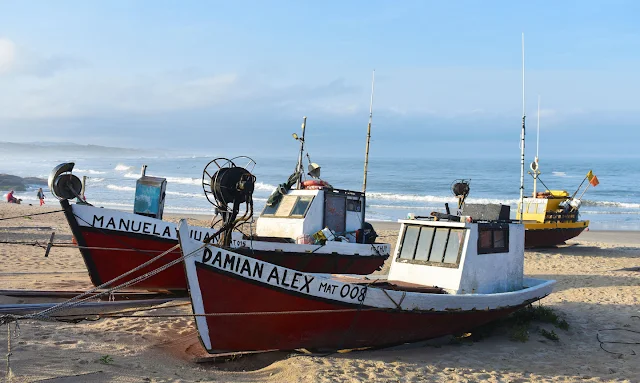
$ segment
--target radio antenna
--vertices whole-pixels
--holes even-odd
[[[521,223],[523,220],[524,187],[525,151],[525,136],[526,132],[525,123],[526,118],[525,95],[525,54],[524,37],[524,33],[522,33],[522,100],[523,111],[522,116],[521,144],[521,166],[520,189],[520,201],[518,209],[519,216]]]
[[[370,110],[367,131],[366,150],[365,154],[364,171],[363,187],[362,192],[365,193],[367,184],[368,163],[369,151],[371,133],[372,117],[372,109],[374,93],[375,75],[375,70],[374,68],[372,75],[371,97],[370,100]]]

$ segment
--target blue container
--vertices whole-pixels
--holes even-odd
[[[162,219],[165,198],[166,184],[166,178],[143,176],[137,180],[134,207],[134,213],[137,214],[159,219]]]

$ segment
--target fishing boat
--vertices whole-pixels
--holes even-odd
[[[243,233],[239,231],[241,225],[247,223],[247,213],[238,217],[238,211],[215,205],[220,217],[235,216],[233,228],[191,227],[190,237],[198,241],[209,241],[218,233],[224,232],[226,244],[235,251],[282,266],[304,271],[324,273],[369,274],[379,269],[390,255],[390,244],[376,242],[377,233],[365,220],[365,193],[334,188],[327,182],[319,178],[319,166],[311,162],[307,176],[302,174],[302,154],[304,138],[304,122],[303,135],[297,138],[301,143],[301,152],[295,173],[275,191],[255,223],[255,232]],[[164,178],[145,176],[146,166],[137,182],[133,213],[94,206],[84,200],[83,183],[72,172],[74,163],[65,163],[56,167],[50,174],[49,185],[53,195],[59,199],[93,284],[99,286],[118,277],[118,284],[129,282],[156,269],[167,267],[162,271],[128,287],[132,289],[186,291],[187,285],[183,268],[180,264],[169,265],[180,257],[176,227],[174,223],[162,220],[166,182]],[[255,179],[245,168],[236,164],[240,158],[226,159],[218,158],[210,162],[203,172],[203,188],[209,201],[218,205],[216,198],[225,201],[227,188],[235,190],[241,185],[252,190]],[[249,212],[253,215],[253,200],[249,197],[244,203]],[[244,157],[252,167],[256,161]],[[246,179],[234,178],[242,176],[250,177]]]
[[[541,173],[539,161],[540,113],[540,98],[538,99],[537,138],[536,156],[530,165],[529,173],[533,179],[533,191],[531,197],[524,197],[521,206],[519,204],[516,218],[522,220],[525,226],[525,246],[529,248],[558,246],[563,244],[568,240],[576,237],[588,228],[590,221],[579,219],[579,210],[581,206],[581,200],[588,188],[599,184],[598,178],[590,170],[580,184],[576,191],[572,194],[564,190],[554,190],[547,188],[540,178]],[[547,190],[538,191],[538,180]],[[578,198],[577,197],[585,181],[589,181]]]
[[[518,222],[495,220],[476,220],[470,217],[435,213],[437,220],[431,217],[402,220],[397,244],[388,276],[348,276],[306,272],[277,265],[223,245],[196,241],[188,235],[191,229],[184,220],[179,223],[178,231],[193,309],[201,342],[209,353],[265,350],[318,349],[345,349],[386,346],[429,339],[449,334],[461,333],[506,316],[518,309],[543,298],[552,292],[555,281],[523,277],[524,251],[524,226]]]
[[[226,234],[214,243],[195,240],[189,236],[190,228],[184,219],[179,223],[178,234],[193,309],[200,338],[207,351],[211,353],[267,350],[316,349],[344,349],[385,346],[428,339],[469,330],[505,316],[550,294],[556,281],[524,278],[524,224],[509,220],[508,206],[501,207],[498,215],[491,217],[491,209],[485,211],[482,219],[434,212],[431,216],[402,220],[398,240],[388,276],[361,276],[306,272],[278,265],[232,248]],[[251,190],[235,188],[222,198],[217,197],[219,210],[226,205],[235,206],[250,198]],[[224,227],[231,228],[235,219],[233,214],[226,216]],[[506,208],[506,219],[500,216]]]

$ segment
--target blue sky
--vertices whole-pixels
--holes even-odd
[[[636,17],[640,12],[640,3],[633,1],[541,1],[537,2],[481,1],[332,1],[318,2],[296,1],[105,1],[21,2],[0,0],[0,123],[4,141],[63,141],[132,147],[172,147],[203,150],[276,150],[299,125],[302,115],[308,116],[310,144],[318,149],[342,155],[362,151],[368,114],[371,70],[377,69],[372,154],[405,155],[459,151],[488,155],[517,152],[521,113],[521,32],[526,39],[528,150],[534,146],[537,94],[542,95],[541,152],[550,156],[573,155],[585,151],[598,156],[635,156],[640,108],[637,95],[640,85],[640,29]]]

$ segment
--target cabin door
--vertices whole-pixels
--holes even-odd
[[[335,233],[341,234],[346,231],[346,196],[326,193],[325,198],[324,227],[327,227]]]

